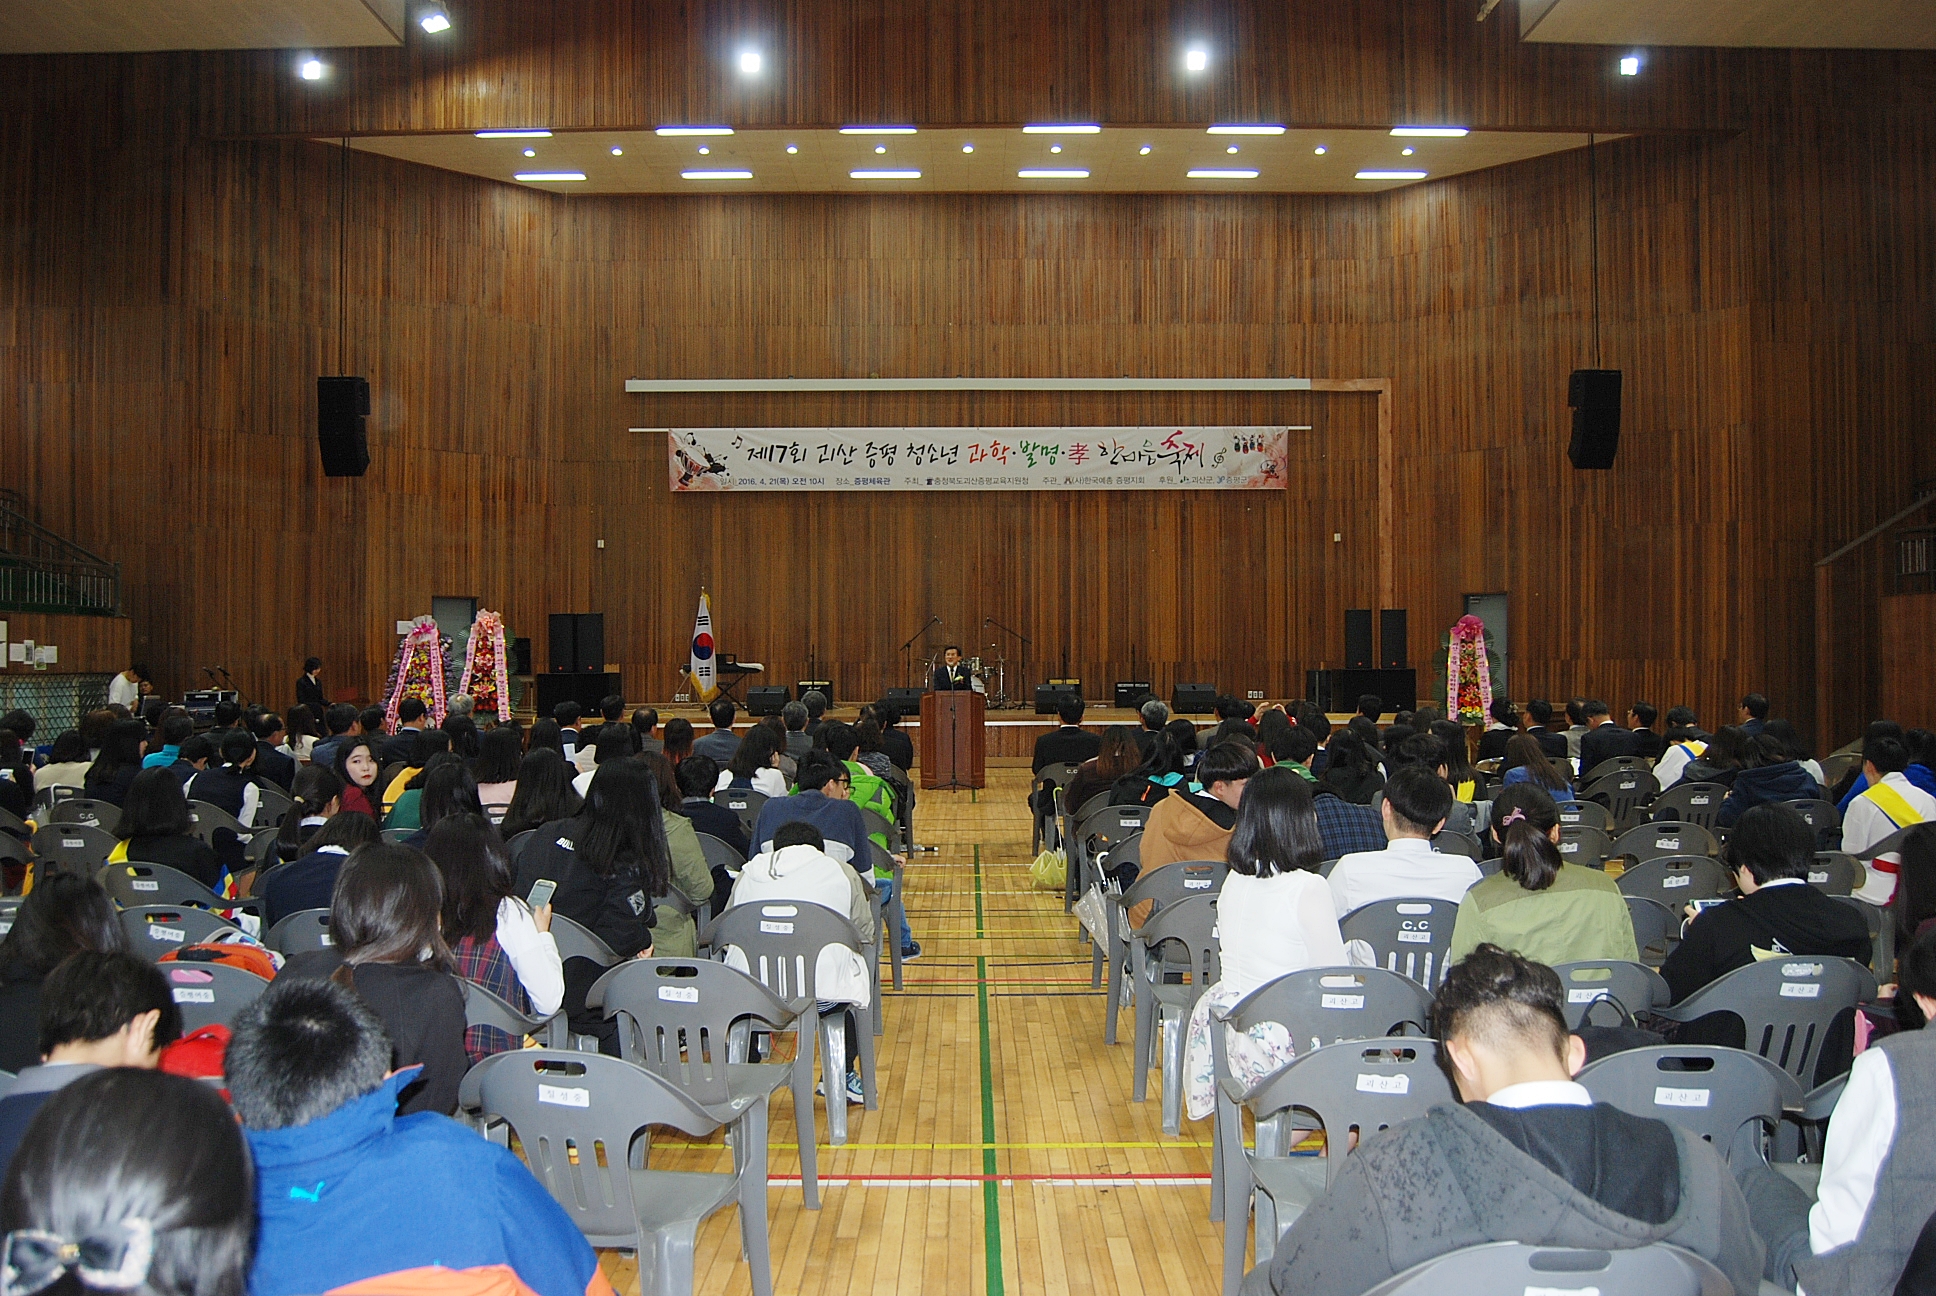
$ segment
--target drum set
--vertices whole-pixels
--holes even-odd
[[[961,661],[970,668],[972,690],[984,694],[989,709],[1007,709],[1032,706],[1032,700],[1020,697],[1010,698],[1007,689],[1007,663],[1000,644],[991,644],[984,650],[988,655],[965,656]],[[932,679],[935,671],[944,664],[944,655],[936,652],[927,659],[924,679]],[[1018,688],[1026,688],[1018,682]]]

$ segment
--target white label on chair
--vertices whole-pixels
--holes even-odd
[[[212,988],[175,987],[172,992],[174,1003],[214,1003],[217,995]]]
[[[588,1109],[590,1105],[589,1088],[557,1086],[541,1084],[538,1087],[538,1101],[547,1104]]]
[[[1816,998],[1820,996],[1822,987],[1819,982],[1783,982],[1780,991],[1780,996],[1787,998]]]
[[[64,849],[85,849],[87,842],[83,839],[73,839],[61,838],[61,844]]]
[[[1792,962],[1783,964],[1782,973],[1783,977],[1816,976],[1822,975],[1825,969],[1823,964],[1802,962]]]
[[[776,922],[762,919],[759,925],[761,933],[776,934],[793,934],[795,925],[791,922]]]
[[[1429,914],[1433,911],[1431,904],[1409,903],[1400,902],[1396,906],[1397,912],[1402,915],[1416,915]]]
[[[10,917],[0,921],[0,936],[3,936],[10,932],[13,925],[13,919]]]
[[[1408,1095],[1410,1075],[1405,1074],[1384,1075],[1359,1073],[1356,1077],[1355,1089],[1360,1092],[1400,1095]]]
[[[1590,988],[1586,989],[1572,988],[1568,992],[1568,1003],[1572,1004],[1591,1003],[1607,995],[1605,988]]]
[[[1362,1010],[1364,1006],[1365,996],[1361,994],[1322,994],[1320,1008],[1331,1009]]]
[[[1433,935],[1428,931],[1412,931],[1402,930],[1396,934],[1398,941],[1402,943],[1430,943]]]
[[[1812,884],[1826,884],[1829,880],[1830,875],[1828,871],[1825,870],[1821,871],[1810,871],[1807,876],[1807,881]]]
[[[1656,849],[1665,849],[1678,851],[1680,847],[1680,842],[1678,838],[1657,838],[1655,842]]]
[[[178,943],[182,943],[186,937],[183,929],[152,923],[147,926],[147,934],[151,940],[165,941]]]
[[[658,998],[663,1001],[689,1003],[699,1003],[699,990],[695,987],[661,986],[658,990]]]
[[[1183,885],[1186,890],[1198,890],[1209,889],[1212,885],[1212,879],[1205,878],[1199,879],[1191,879],[1185,878]]]
[[[1601,1296],[1601,1289],[1596,1286],[1577,1288],[1566,1288],[1539,1286],[1524,1286],[1522,1296]]]
[[[1666,1087],[1657,1087],[1654,1096],[1655,1105],[1688,1108],[1705,1108],[1709,1106],[1710,1090],[1705,1088],[1697,1089],[1685,1089]]]
[[[1681,875],[1670,875],[1663,878],[1661,883],[1662,889],[1686,888],[1691,886],[1692,874],[1683,874]]]
[[[159,891],[159,881],[136,879],[131,882],[132,889],[139,891]]]
[[[333,938],[328,932],[319,933],[320,945],[328,947],[333,946]]]
[[[1132,818],[1119,819],[1119,827],[1126,828],[1142,828],[1144,825],[1140,819]]]
[[[1689,802],[1690,806],[1706,806],[1711,804],[1711,794],[1703,794],[1696,796],[1689,797]]]
[[[1580,844],[1577,840],[1569,839],[1563,839],[1558,845],[1559,853],[1566,854],[1577,853],[1580,849]]]

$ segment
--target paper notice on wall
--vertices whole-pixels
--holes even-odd
[[[38,660],[41,664],[50,665],[58,664],[58,645],[43,645],[38,648]]]
[[[27,659],[27,644],[20,642],[10,642],[7,646],[7,660],[11,663],[24,663]]]

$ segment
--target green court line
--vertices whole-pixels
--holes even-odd
[[[986,1284],[987,1296],[1003,1296],[1002,1258],[999,1183],[994,1177],[997,1173],[997,1161],[991,1047],[987,962],[986,956],[976,956],[979,1033],[982,1151],[983,1194]],[[978,843],[974,851],[974,874],[978,935],[982,929],[981,902],[981,849]]]

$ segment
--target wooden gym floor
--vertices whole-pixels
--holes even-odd
[[[1058,893],[1031,889],[1026,770],[996,769],[980,793],[921,792],[916,810],[917,839],[941,852],[916,856],[907,869],[909,921],[924,957],[906,966],[902,993],[885,984],[886,1035],[877,1042],[881,1109],[849,1108],[849,1144],[827,1147],[824,1113],[819,1117],[822,1208],[803,1209],[792,1101],[783,1088],[771,1103],[769,1216],[776,1294],[1068,1293],[1072,1294],[1214,1293],[1220,1272],[1221,1228],[1208,1222],[1210,1123],[1186,1123],[1181,1140],[1162,1135],[1155,1074],[1147,1103],[1130,1102],[1133,1013],[1122,1013],[1117,1046],[1102,1044],[1102,994],[1089,989],[1090,958]],[[730,1207],[708,1220],[699,1237],[695,1287],[700,1296],[751,1292],[748,1269],[738,1258],[736,1213]],[[666,1169],[727,1169],[730,1155],[718,1136],[692,1145],[657,1139],[651,1164]],[[628,1255],[604,1252],[604,1269],[621,1296],[640,1293],[636,1264]]]

